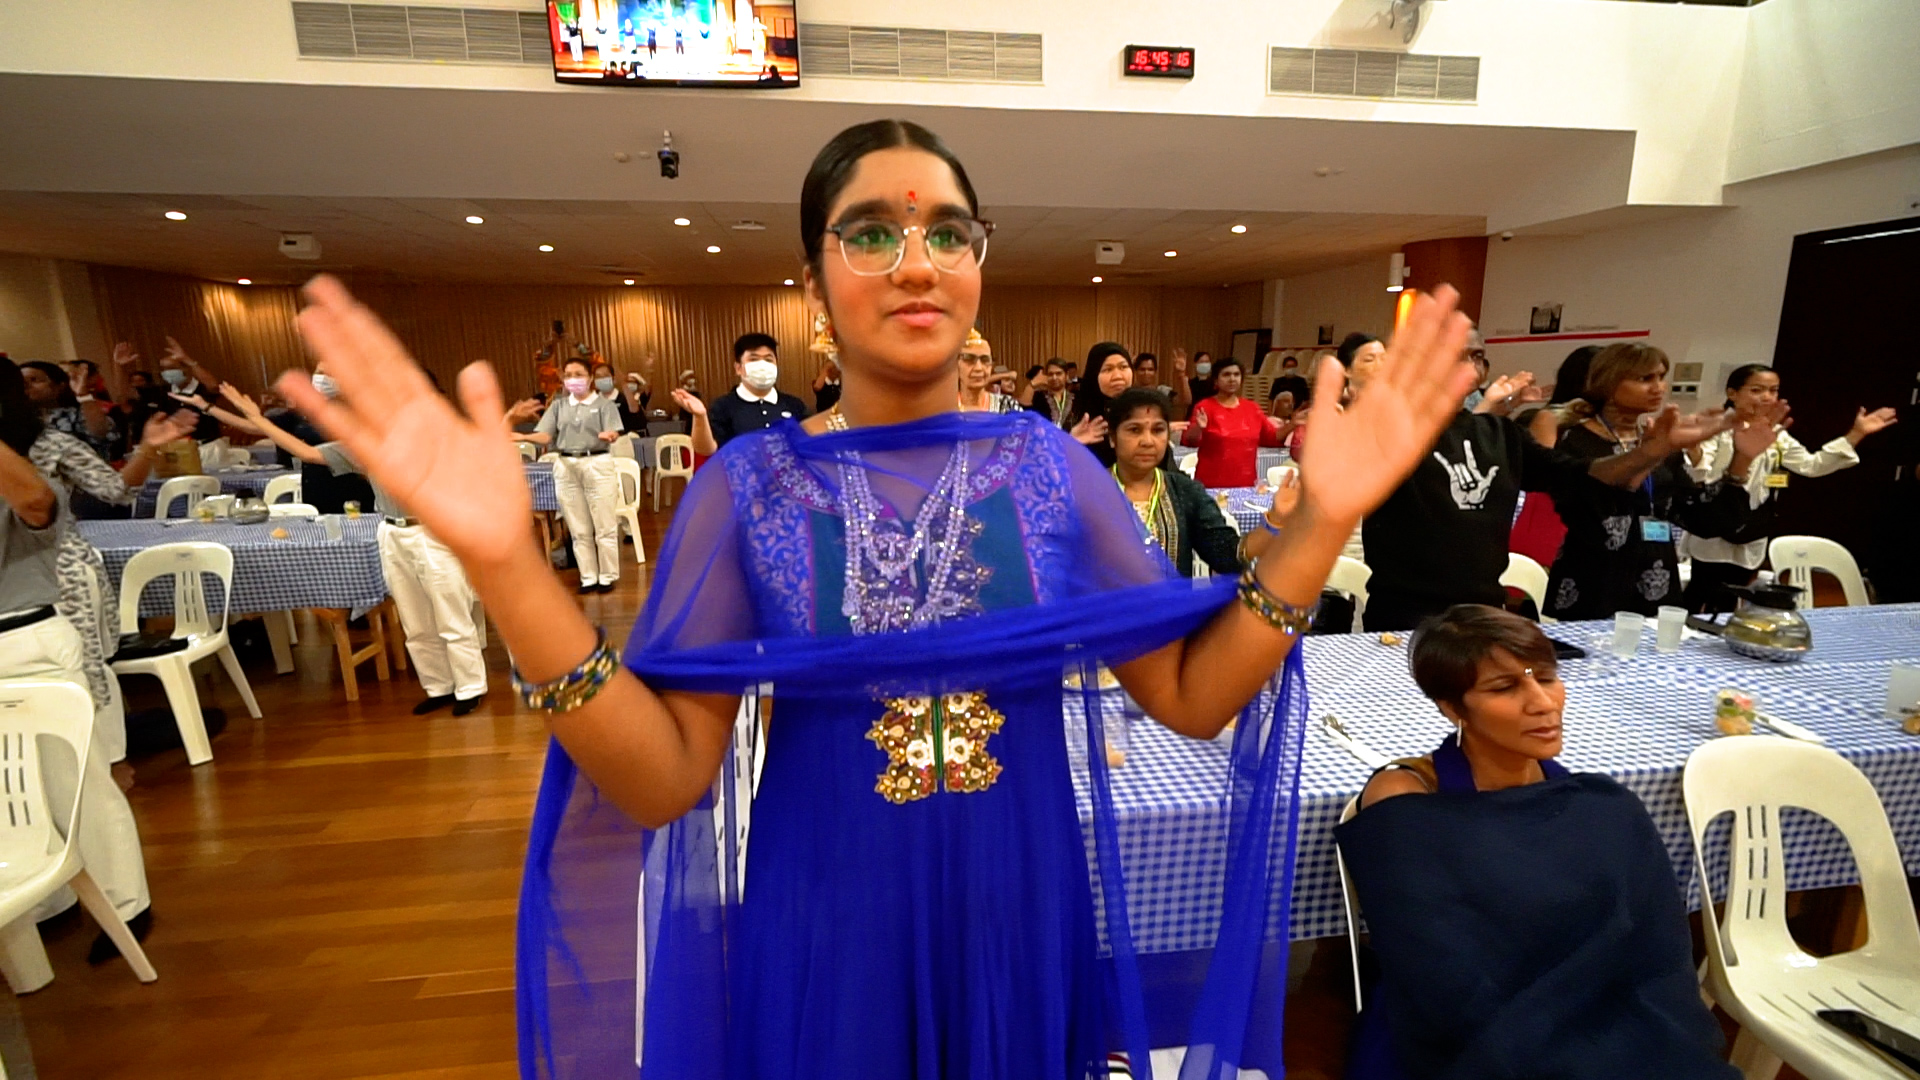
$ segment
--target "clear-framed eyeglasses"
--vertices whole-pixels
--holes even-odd
[[[850,271],[858,276],[885,276],[897,270],[904,260],[908,233],[921,232],[929,260],[936,269],[945,273],[960,272],[970,264],[976,269],[984,264],[988,240],[994,228],[993,223],[973,218],[950,218],[925,226],[903,226],[884,218],[847,220],[826,230],[835,235],[844,261]]]

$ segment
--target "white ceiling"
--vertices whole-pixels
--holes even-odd
[[[0,250],[257,280],[290,280],[320,265],[420,279],[599,283],[628,268],[650,283],[768,283],[791,275],[798,261],[794,201],[810,156],[839,128],[889,112],[870,106],[709,91],[563,93],[249,83],[0,74]],[[1094,240],[1125,240],[1129,259],[1110,279],[1217,285],[1288,275],[1391,250],[1412,239],[1480,234],[1521,207],[1536,221],[1602,210],[1624,201],[1634,142],[1631,132],[1251,117],[918,107],[898,111],[938,131],[966,163],[989,216],[999,223],[988,272],[1002,282],[1083,283],[1091,276]],[[327,257],[318,264],[292,264],[274,250],[280,231],[315,232]],[[651,157],[667,127],[683,156],[680,180],[662,180]],[[726,227],[742,217],[764,221],[766,232],[741,234]],[[162,221],[163,208],[187,210],[186,223]],[[690,230],[669,225],[675,214],[694,219]],[[479,228],[461,222],[469,212],[489,219]]]
[[[798,209],[790,204],[203,196],[0,192],[0,231],[6,248],[24,254],[147,268],[223,280],[248,277],[262,284],[299,281],[321,269],[408,279],[512,283],[612,284],[630,276],[642,284],[776,284],[799,273]],[[1484,220],[1469,216],[1087,209],[986,206],[981,214],[997,224],[987,259],[991,281],[1014,284],[1085,284],[1097,273],[1110,283],[1221,285],[1299,273],[1396,248],[1408,240],[1481,233]],[[312,233],[322,245],[322,260],[298,263],[277,253],[283,232]],[[1095,266],[1094,241],[1119,240],[1128,246],[1122,266]],[[764,232],[732,229],[741,221],[760,222]],[[186,212],[184,222],[165,219],[166,210]],[[468,214],[483,217],[481,226],[464,223]]]

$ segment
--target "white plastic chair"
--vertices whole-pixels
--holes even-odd
[[[1523,554],[1510,552],[1507,568],[1499,578],[1499,585],[1518,589],[1532,599],[1536,612],[1543,622],[1549,621],[1544,616],[1546,596],[1549,577],[1548,571],[1536,561]]]
[[[1198,459],[1197,452],[1178,459],[1177,468],[1190,478],[1195,478],[1197,469]]]
[[[109,936],[141,982],[152,982],[158,977],[142,948],[88,872],[77,843],[93,726],[93,703],[85,688],[65,681],[0,680],[0,762],[9,780],[4,799],[9,813],[0,818],[0,923],[10,933],[36,934],[28,918],[34,908],[63,885],[70,885],[83,906]],[[48,804],[41,739],[64,741],[71,749],[77,771],[72,805],[57,808],[64,813],[57,817]],[[64,836],[55,822],[65,821]]]
[[[655,442],[655,476],[653,488],[653,509],[657,513],[660,508],[662,490],[671,477],[691,478],[693,469],[692,438],[686,435],[660,435]],[[672,498],[669,493],[667,503],[672,506]]]
[[[204,499],[222,493],[219,478],[203,475],[172,477],[163,482],[158,493],[154,515],[157,520],[169,517],[169,508],[175,499],[183,497],[187,499],[186,513],[189,517]]]
[[[1368,596],[1367,586],[1371,573],[1370,568],[1358,560],[1343,555],[1338,557],[1326,583],[1326,588],[1353,596],[1355,606],[1353,630],[1358,633],[1363,629],[1362,620]]]
[[[636,448],[640,438],[636,433],[628,432],[620,436],[611,444],[610,451],[613,456],[630,460],[638,460]]]
[[[283,496],[290,496],[289,501],[297,503],[303,500],[302,476],[297,472],[288,475],[277,477],[269,481],[263,492],[263,500],[270,506],[280,501]]]
[[[536,444],[522,441],[515,443],[524,461],[534,461],[539,458],[539,451]]]
[[[1845,597],[1845,606],[1864,606],[1870,603],[1857,562],[1845,546],[1826,538],[1796,535],[1773,538],[1769,546],[1769,559],[1780,581],[1801,588],[1803,595],[1802,607],[1813,608],[1813,571],[1818,570],[1832,575],[1840,581]]]
[[[1782,1059],[1810,1080],[1858,1080],[1907,1076],[1814,1015],[1825,1008],[1853,1008],[1909,1031],[1920,1029],[1920,934],[1897,842],[1872,784],[1852,765],[1832,750],[1797,740],[1752,736],[1711,740],[1692,752],[1683,774],[1683,790],[1695,848],[1708,959],[1707,984],[1712,997],[1773,1055],[1748,1055],[1747,1078],[1772,1077]],[[1845,838],[1858,868],[1868,923],[1867,944],[1850,952],[1815,958],[1796,945],[1786,923],[1786,867],[1779,810],[1791,805],[1827,818]],[[1701,850],[1712,821],[1730,811],[1734,818],[1724,912],[1716,918]]]
[[[187,640],[185,649],[161,655],[113,662],[110,666],[117,675],[151,675],[161,680],[182,736],[189,763],[195,765],[211,760],[212,752],[190,666],[208,655],[217,655],[239,693],[251,717],[260,718],[262,714],[244,672],[229,642],[226,627],[234,559],[229,548],[212,542],[183,542],[157,545],[134,554],[122,571],[119,622],[122,635],[138,632],[138,608],[145,585],[156,577],[174,575],[174,638]],[[209,573],[219,578],[220,611],[216,617],[208,612],[201,575]]]
[[[1336,861],[1340,879],[1344,915],[1347,927],[1356,1014],[1363,1010],[1363,986],[1360,955],[1359,909],[1357,897],[1337,842],[1335,843]],[[1338,821],[1343,824],[1351,820],[1358,811],[1360,795],[1356,794],[1345,805]]]
[[[270,518],[314,518],[318,516],[318,510],[314,505],[298,502],[270,504],[268,508]]]
[[[615,472],[615,489],[614,511],[619,522],[630,533],[637,563],[646,563],[646,557],[638,521],[643,482],[642,470],[638,461],[630,457],[614,456],[612,462]]]

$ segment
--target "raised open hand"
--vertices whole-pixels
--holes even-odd
[[[205,398],[197,394],[184,394],[176,392],[169,392],[169,397],[205,412],[209,405]]]
[[[707,407],[701,399],[683,388],[675,388],[671,393],[672,398],[682,411],[691,415],[702,416],[707,415]]]
[[[1105,439],[1107,434],[1107,421],[1102,417],[1086,416],[1081,418],[1073,427],[1070,433],[1073,438],[1084,445],[1096,445]]]
[[[255,400],[231,384],[223,382],[218,387],[220,395],[238,414],[249,420],[260,419],[263,415],[262,409]]]
[[[1302,450],[1304,499],[1317,513],[1347,528],[1384,500],[1430,450],[1475,380],[1475,368],[1461,357],[1471,323],[1455,310],[1459,294],[1443,285],[1431,296],[1418,297],[1405,324],[1394,336],[1364,392],[1346,410],[1320,410],[1307,427]],[[1337,401],[1345,374],[1338,364],[1321,364],[1314,400]]]
[[[538,398],[526,398],[516,402],[507,410],[506,421],[509,426],[537,421],[547,407]]]
[[[1682,450],[1688,450],[1734,426],[1734,414],[1729,410],[1712,408],[1691,414],[1682,414],[1677,405],[1669,404],[1652,416],[1641,435],[1641,446],[1660,457]]]
[[[156,450],[169,443],[191,436],[198,425],[192,420],[184,421],[176,415],[156,411],[150,415],[145,423],[141,438],[141,444],[150,450]]]
[[[1528,400],[1543,400],[1544,397],[1527,397],[1534,387],[1534,375],[1530,372],[1523,371],[1512,375],[1499,375],[1485,389],[1481,400],[1473,410],[1478,413],[1492,413],[1498,415],[1508,415],[1517,406]]]
[[[530,542],[531,499],[518,453],[511,443],[499,383],[488,364],[471,363],[459,374],[458,391],[465,417],[437,393],[397,339],[371,310],[358,303],[336,279],[322,274],[303,289],[310,303],[296,321],[313,354],[325,361],[341,395],[329,401],[301,371],[284,374],[277,385],[289,401],[345,446],[371,477],[422,520],[429,530],[469,566],[496,565]]]
[[[1209,428],[1209,415],[1206,410],[1195,408],[1192,414],[1191,421],[1192,425],[1198,428],[1203,432]]]
[[[1782,431],[1791,426],[1790,407],[1783,398],[1767,408],[1755,419],[1734,424],[1732,440],[1737,455],[1755,459],[1764,454]]]
[[[1298,470],[1293,468],[1281,469],[1278,485],[1274,489],[1271,507],[1266,516],[1269,524],[1280,527],[1301,501],[1302,492]]]
[[[1176,347],[1173,351],[1171,363],[1173,372],[1178,375],[1185,376],[1188,368],[1188,361],[1186,351],[1182,348]]]
[[[125,368],[139,362],[140,356],[133,348],[130,343],[122,341],[116,344],[113,349],[112,356],[112,362],[118,367]]]
[[[1893,408],[1885,407],[1869,412],[1864,408],[1859,409],[1856,419],[1847,437],[1849,441],[1856,444],[1864,438],[1874,434],[1897,422],[1897,414]]]

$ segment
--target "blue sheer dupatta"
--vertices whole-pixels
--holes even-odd
[[[1063,668],[1120,663],[1193,633],[1233,599],[1232,582],[1174,579],[1105,469],[1061,433],[1027,415],[951,414],[905,425],[808,438],[789,426],[735,442],[694,479],[656,563],[655,585],[626,648],[625,663],[655,689],[741,694],[746,702],[730,759],[702,802],[662,831],[645,833],[598,796],[557,743],[551,745],[535,814],[521,901],[518,948],[521,1064],[526,1077],[727,1077],[743,1075],[729,1013],[735,991],[760,724],[753,705],[770,685],[785,710],[812,699],[846,699],[851,683],[897,694],[937,694],[992,686],[995,693],[1059,693]],[[1147,984],[1131,931],[1122,841],[1095,677],[1083,676],[1088,751],[1078,783],[1091,803],[1090,877],[1102,916],[1101,1011],[1110,1049],[1127,1051],[1143,1076],[1151,1032],[1183,1031],[1188,1053],[1181,1080],[1234,1077],[1242,1066],[1281,1075],[1280,1034],[1297,781],[1307,699],[1297,649],[1284,669],[1240,715],[1227,768],[1216,778],[1228,852],[1220,930],[1196,994],[1160,994]],[[815,544],[804,514],[758,481],[746,458],[772,450],[792,456],[786,482],[836,506],[850,466],[903,517],[952,470],[953,448],[964,444],[981,471],[967,474],[970,494],[1004,486],[1021,498],[1038,603],[955,615],[901,633],[793,633],[830,550]],[[1023,440],[1027,450],[1009,470],[996,449]]]

